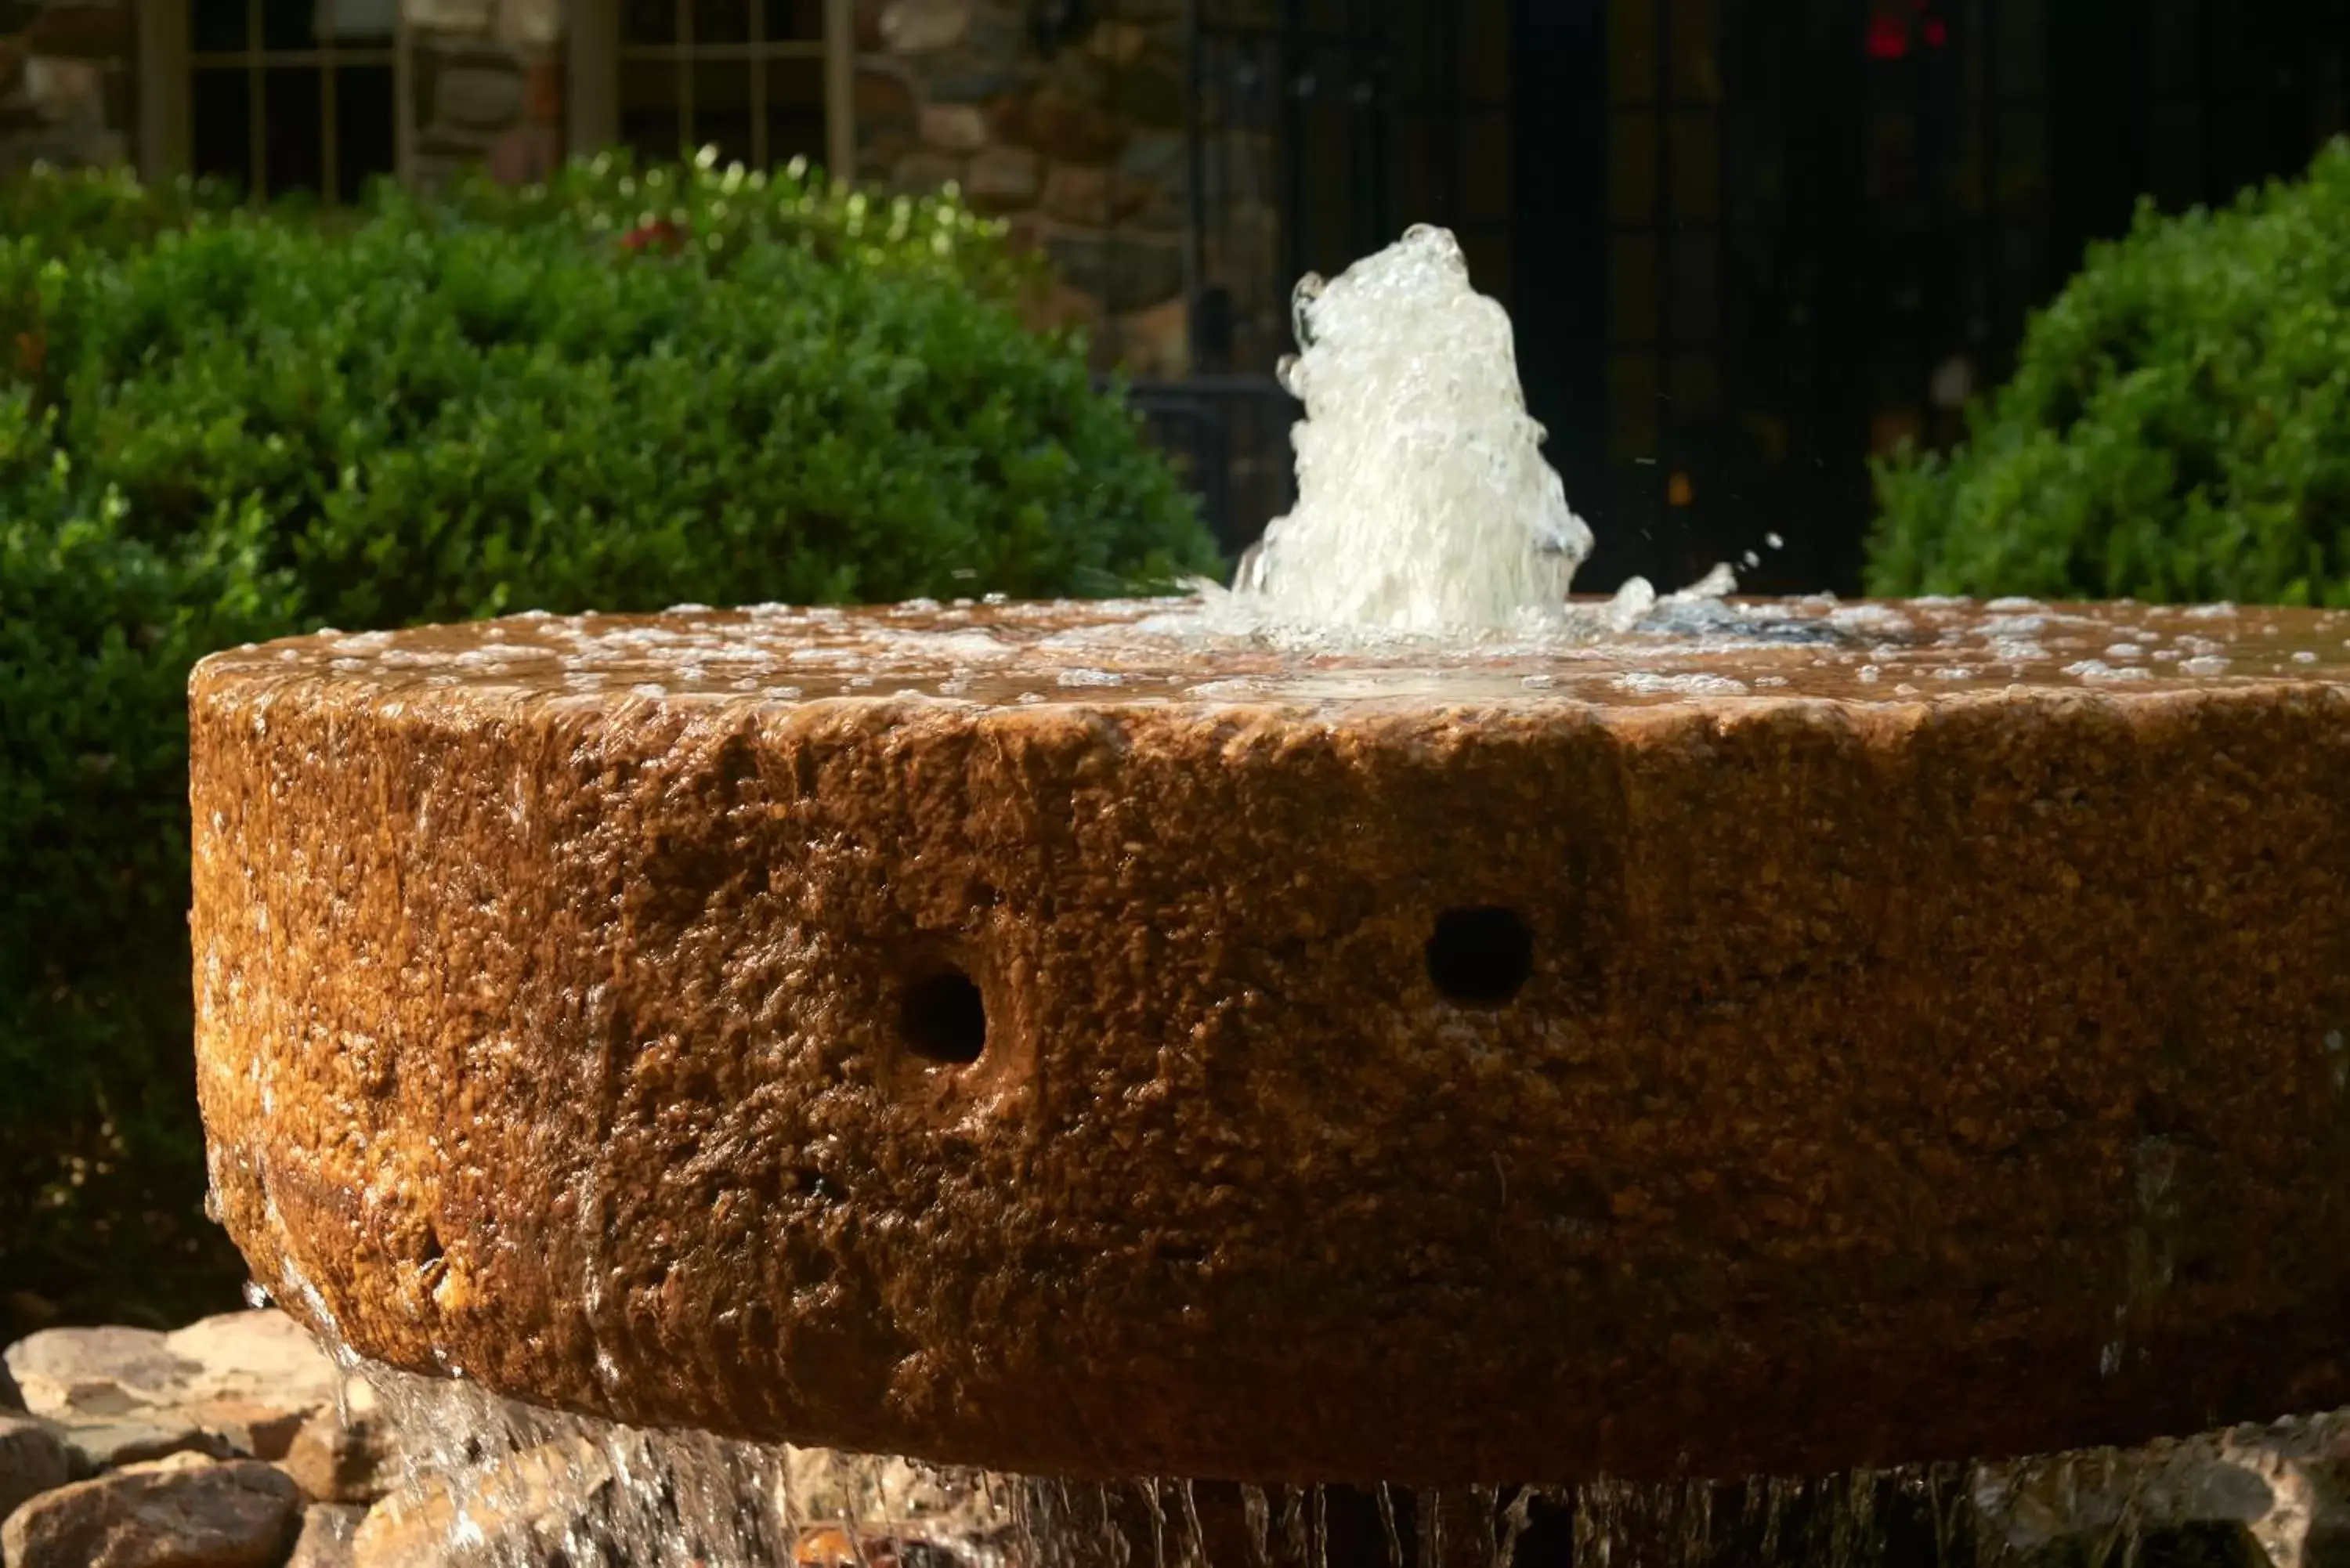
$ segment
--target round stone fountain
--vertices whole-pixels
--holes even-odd
[[[1469,1482],[1596,1475],[1792,1473],[2135,1438],[2350,1401],[2340,1337],[2350,1271],[2350,703],[2339,615],[1811,604],[1717,607],[1708,634],[1632,634],[1589,645],[1310,654],[1159,635],[1165,607],[913,607],[881,612],[697,611],[299,639],[207,660],[192,691],[199,1059],[222,1216],[288,1308],[369,1356],[588,1413],[1050,1473]]]
[[[1500,337],[1508,399],[1393,353],[1410,397],[1359,397],[1383,319],[1441,343],[1498,317],[1374,269],[1307,297],[1301,506],[1243,577],[1257,595],[1302,581],[1339,610],[1292,620],[1234,601],[671,611],[302,638],[206,659],[192,691],[199,1074],[220,1216],[287,1309],[359,1355],[589,1416],[1059,1475],[1423,1484],[1790,1473],[2117,1443],[2350,1402],[2350,617],[2316,612],[1628,597],[1559,607],[1587,537],[1538,461]],[[1501,501],[1520,524],[1419,585],[1327,540],[1337,503],[1391,512],[1407,553],[1473,535]],[[1361,483],[1369,451],[1397,453],[1387,484]]]

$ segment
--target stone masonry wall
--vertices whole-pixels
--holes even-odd
[[[414,143],[411,172],[418,182],[431,185],[466,165],[482,164],[502,182],[521,183],[547,178],[563,156],[561,75],[564,10],[562,0],[402,0],[413,41]]]
[[[132,36],[128,0],[0,0],[0,175],[16,172],[39,161],[61,166],[101,165],[121,161],[128,154],[131,105],[129,62]]]
[[[955,182],[978,211],[1009,220],[1015,242],[1049,256],[1059,287],[1036,313],[1044,324],[1087,327],[1097,361],[1145,379],[1179,377],[1190,368],[1185,248],[1187,219],[1186,57],[1181,0],[1110,0],[1039,7],[997,0],[858,0],[855,108],[858,182],[872,187],[921,192]]]

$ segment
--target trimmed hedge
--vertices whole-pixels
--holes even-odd
[[[0,389],[0,1282],[56,1296],[69,1309],[166,1317],[184,1287],[198,1303],[236,1283],[234,1265],[215,1234],[196,1224],[202,1168],[193,1163],[190,1097],[184,693],[187,668],[203,653],[290,625],[295,598],[283,576],[260,570],[267,520],[251,506],[229,511],[215,529],[152,544],[131,535],[120,493],[83,481],[21,386]]]
[[[434,202],[385,191],[359,216],[234,211],[188,187],[146,198],[119,177],[53,176],[0,204],[64,215],[0,241],[0,1282],[48,1294],[78,1314],[173,1315],[235,1283],[235,1262],[197,1214],[203,1174],[188,1066],[184,680],[209,649],[327,624],[355,628],[521,610],[644,609],[681,602],[850,601],[1003,591],[1018,597],[1122,592],[1214,567],[1212,546],[1188,498],[1128,410],[1095,393],[1076,345],[1024,331],[1009,302],[1024,275],[991,233],[952,202],[873,204],[811,181],[603,163],[523,193],[471,185]]]
[[[1881,514],[1871,540],[1870,592],[2350,604],[2350,142],[2323,151],[2303,180],[2247,192],[2227,210],[2166,218],[2143,206],[2127,238],[2092,249],[2085,268],[2028,329],[2013,379],[1971,415],[1969,443],[1947,457],[1909,453],[1876,470]]]

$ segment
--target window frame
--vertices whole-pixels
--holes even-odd
[[[619,0],[572,0],[567,76],[567,151],[580,155],[619,147],[619,74],[624,60],[666,54],[690,67],[698,56],[690,41],[670,46],[623,45]],[[854,119],[854,0],[824,0],[822,37],[815,42],[710,45],[701,58],[766,61],[800,56],[822,60],[827,168],[842,179],[853,178],[856,155]],[[690,101],[681,104],[681,116],[691,114]],[[754,113],[754,134],[764,135]]]
[[[195,52],[192,44],[192,0],[139,0],[134,48],[134,162],[143,178],[156,182],[187,171],[193,146],[192,83],[197,68],[224,68],[225,57]],[[619,75],[623,56],[619,0],[568,0],[564,39],[565,149],[567,156],[591,154],[618,145]],[[803,49],[822,61],[827,165],[837,178],[853,179],[856,153],[854,110],[854,0],[823,0],[823,37]],[[404,3],[399,9],[390,54],[394,91],[394,177],[405,184],[414,177],[413,40]],[[306,51],[276,51],[253,46],[241,52],[248,70],[264,64],[323,66],[379,61],[383,50],[339,50],[329,47]],[[324,148],[321,167],[332,168],[333,148]],[[256,107],[254,135],[266,122]],[[332,101],[331,77],[321,91]]]

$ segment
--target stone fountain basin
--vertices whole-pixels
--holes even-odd
[[[2337,615],[1809,603],[1760,609],[1725,643],[1291,651],[1152,635],[1152,605],[677,612],[296,639],[208,659],[192,679],[197,1062],[219,1214],[285,1307],[359,1355],[597,1416],[1052,1474],[1461,1483],[1783,1472],[2078,1448],[2350,1403],[2350,692]]]

